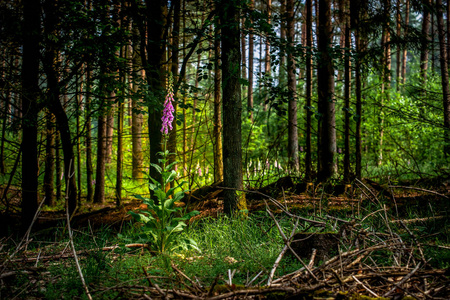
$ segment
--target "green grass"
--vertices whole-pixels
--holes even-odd
[[[174,253],[170,255],[155,255],[147,250],[124,247],[125,241],[119,238],[116,232],[107,227],[93,232],[88,228],[74,231],[75,248],[80,251],[79,258],[84,277],[89,288],[95,298],[113,298],[120,295],[117,290],[104,290],[116,286],[148,286],[148,281],[144,274],[144,268],[154,283],[166,286],[169,282],[179,288],[187,288],[178,284],[177,274],[172,268],[172,263],[190,278],[197,280],[206,288],[218,277],[218,286],[224,286],[228,278],[228,272],[234,272],[233,283],[237,285],[244,285],[261,272],[253,284],[265,285],[273,265],[283,246],[283,241],[273,221],[266,212],[252,212],[248,218],[232,219],[222,215],[217,218],[205,218],[190,223],[182,234],[196,241],[200,251],[194,250]],[[74,260],[71,256],[63,259],[41,260],[35,265],[42,270],[30,275],[22,274],[10,279],[7,288],[3,287],[0,291],[2,297],[11,297],[18,294],[49,299],[55,299],[79,297],[84,298],[84,292]],[[433,267],[446,268],[450,267],[450,250],[436,246],[446,246],[450,244],[448,219],[438,219],[407,226],[422,243],[425,256]],[[41,250],[43,256],[58,255],[67,247],[65,253],[69,252],[67,231],[63,224],[54,229],[38,232],[32,235],[33,240],[28,247],[27,257],[36,257]],[[278,267],[275,278],[299,269],[302,265],[291,255],[286,254]],[[374,214],[363,222],[362,226],[370,231],[388,232],[380,214]],[[373,253],[372,258],[381,266],[392,265],[389,253],[384,250]],[[402,237],[405,244],[412,243],[411,235],[398,224],[391,224],[391,229]],[[293,225],[291,219],[282,215],[277,215],[277,219],[286,234],[290,233]],[[122,236],[131,236],[140,228],[129,222],[121,232]],[[103,251],[101,247],[120,244],[123,246],[114,250]],[[12,253],[15,245],[11,240],[4,249],[9,249],[7,253]],[[32,264],[15,264],[17,269],[28,269]],[[335,221],[328,223],[326,230],[330,230]],[[345,212],[341,211],[339,217],[346,219]],[[376,211],[377,207],[367,207],[368,211]],[[411,209],[409,217],[416,216]]]

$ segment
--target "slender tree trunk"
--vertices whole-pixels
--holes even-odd
[[[384,131],[384,107],[385,103],[389,102],[390,95],[391,67],[391,52],[390,41],[389,22],[384,25],[382,36],[381,45],[384,51],[382,62],[381,87],[381,105],[379,117],[380,130],[379,141],[378,158],[377,165],[381,167],[383,160],[383,153]],[[384,0],[383,3],[384,7],[384,11],[386,20],[389,20],[389,16],[391,8],[391,0]]]
[[[447,16],[446,20],[447,30],[447,58],[449,57],[450,53],[450,1],[447,0],[447,6],[446,4],[447,10]]]
[[[350,151],[350,114],[351,80],[350,49],[351,45],[350,26],[349,19],[346,14],[345,19],[345,47],[344,70],[344,110],[345,117],[344,124],[344,182],[348,184],[351,180]],[[345,12],[347,12],[347,4],[346,2]]]
[[[362,60],[365,54],[366,28],[363,24],[362,21],[366,19],[368,0],[363,1],[350,1],[351,27],[355,29],[355,45],[357,54],[355,61],[355,96],[356,100],[355,107],[356,114],[355,137],[355,174],[356,178],[361,179],[362,177],[362,138],[361,136],[362,110]]]
[[[123,133],[124,111],[124,103],[118,103],[117,120],[118,124],[117,125],[117,147],[116,182],[116,205],[119,206],[122,204],[122,190],[123,168]]]
[[[406,82],[406,72],[407,52],[407,48],[405,44],[402,48],[402,65],[401,74],[402,84],[404,85]],[[410,0],[406,0],[405,3],[405,19],[404,24],[405,22],[404,36],[407,37],[408,35],[408,29],[410,13]]]
[[[248,65],[248,80],[249,84],[248,88],[247,107],[248,112],[251,122],[253,122],[253,80],[254,72],[253,74],[254,66],[254,39],[253,30],[251,27],[249,30],[249,49],[248,60],[249,58]],[[254,9],[254,0],[250,0],[250,10],[253,11]]]
[[[182,156],[183,166],[183,177],[187,177],[187,122],[186,113],[187,97],[187,93],[184,93],[183,96],[183,140],[182,146],[183,148]],[[183,0],[183,12],[182,16],[183,28],[186,28],[186,0]],[[184,45],[188,44],[187,43],[185,34],[182,35],[183,45]],[[183,59],[187,58],[186,57],[186,47],[183,47]],[[184,83],[185,81],[186,83],[186,75],[185,71],[182,75]]]
[[[46,45],[43,64],[47,79],[48,90],[47,95],[48,98],[47,103],[48,108],[55,117],[58,130],[60,134],[61,141],[64,158],[64,177],[66,185],[66,199],[70,214],[74,213],[77,206],[78,193],[77,188],[75,172],[75,156],[68,118],[64,108],[61,103],[60,98],[60,83],[58,77],[59,62],[58,61],[58,45],[56,45],[54,40],[47,40]],[[58,1],[50,0],[45,3],[44,11],[45,15],[44,23],[46,36],[57,35],[56,26],[59,21],[59,12]]]
[[[171,72],[175,81],[178,80],[179,52],[179,43],[180,23],[180,19],[181,9],[180,0],[174,0],[173,5],[174,9],[173,10],[174,15],[173,20],[172,43],[172,57]],[[176,161],[177,145],[177,121],[176,119],[177,113],[178,93],[174,95],[175,102],[173,104],[174,110],[173,114],[175,118],[173,124],[172,123],[173,129],[169,132],[169,136],[168,145],[169,153],[173,153],[169,157],[169,163],[172,163]],[[171,182],[172,188],[175,182]]]
[[[105,153],[106,165],[108,166],[111,164],[112,160],[112,151],[114,127],[114,118],[116,106],[114,103],[109,109],[106,118],[106,133],[105,140],[106,144],[105,147],[106,155]],[[111,92],[110,97],[111,101],[115,102],[115,100],[111,100],[116,98],[116,96],[115,92]]]
[[[264,76],[265,76],[267,80],[271,77],[271,67],[270,46],[271,48],[270,40],[270,36],[268,32],[265,37],[265,57],[264,61],[265,63],[265,67]],[[272,0],[267,0],[267,9],[268,21],[267,19],[268,24],[271,24],[272,8]],[[263,104],[265,108],[268,98],[268,91],[266,87],[264,87],[264,102]]]
[[[52,113],[54,114],[56,119],[57,127],[60,133],[62,148],[64,156],[64,177],[66,184],[66,197],[68,204],[70,214],[74,213],[77,206],[77,188],[75,172],[75,158],[69,124],[69,121],[65,112],[58,99],[53,99],[51,109]]]
[[[437,21],[440,53],[440,61],[441,77],[443,98],[444,118],[445,141],[444,148],[444,153],[448,158],[450,154],[450,96],[448,62],[448,58],[447,47],[445,39],[445,35],[443,14],[444,8],[442,4],[442,0],[436,0]]]
[[[57,201],[61,199],[62,199],[62,180],[64,173],[61,162],[60,148],[61,144],[61,140],[59,131],[56,131],[55,142],[55,158],[56,178],[55,182],[56,188],[56,199]]]
[[[222,139],[222,122],[221,99],[221,78],[222,80],[220,61],[221,50],[220,45],[220,31],[219,26],[215,25],[214,51],[215,55],[214,64],[214,130],[214,182],[219,182],[223,181],[223,162]]]
[[[305,160],[305,178],[308,183],[312,180],[312,150],[311,137],[312,129],[311,131],[312,123],[312,77],[313,73],[312,64],[312,21],[312,0],[306,0],[306,48],[307,46],[306,53],[306,103],[305,107],[306,115],[306,125],[305,123],[306,131]]]
[[[331,178],[334,174],[336,170],[336,163],[335,159],[336,147],[336,131],[335,112],[334,89],[334,69],[333,62],[330,51],[332,47],[331,5],[331,0],[319,0],[318,50],[321,54],[317,69],[318,75],[318,96],[320,119],[321,126],[319,152],[320,170],[319,168],[318,181],[325,181]]]
[[[246,44],[246,35],[244,31],[245,30],[242,30],[241,37],[241,52],[242,74],[242,78],[247,78],[247,71]],[[245,28],[245,18],[242,18],[242,28]],[[245,97],[245,93],[244,91],[244,95]]]
[[[11,102],[12,101],[11,94],[11,85],[8,84],[4,87],[1,88],[4,89],[4,101],[1,103],[3,104],[1,108],[2,110],[2,126],[0,146],[0,174],[6,174],[5,157],[5,146],[6,128],[8,124],[10,112]],[[3,60],[2,67],[4,71],[2,75],[2,79],[5,84],[8,81],[12,80],[13,68],[11,67],[13,64],[13,57],[14,56],[10,55],[10,61],[9,59],[10,67],[8,68],[8,72],[6,72],[6,68],[7,62]]]
[[[40,2],[32,0],[22,0],[23,7],[24,31],[22,70],[22,109],[23,113],[22,126],[22,195],[21,213],[23,232],[27,229],[32,220],[37,209],[38,201],[38,165],[37,124],[38,110],[37,105],[39,94],[39,88],[38,84],[39,76],[39,59],[40,19]]]
[[[220,21],[222,33],[221,37],[222,47],[222,65],[223,75],[222,80],[223,100],[223,132],[224,186],[230,189],[224,190],[224,212],[230,216],[246,209],[245,193],[238,191],[243,189],[242,158],[241,124],[242,102],[241,104],[240,70],[240,50],[239,9],[240,3],[236,0],[216,0],[216,6]]]
[[[116,191],[116,206],[122,206],[122,191],[123,169],[123,141],[124,123],[125,105],[124,101],[119,101],[117,104],[117,133],[116,131],[117,139],[117,144],[116,167],[116,183],[115,187]],[[119,73],[119,77],[123,87],[120,92],[122,97],[120,98],[125,99],[126,90],[125,89],[128,80],[126,71],[122,70]],[[120,57],[127,61],[129,60],[128,53],[128,45],[126,45],[121,47]]]
[[[86,178],[87,192],[86,201],[90,204],[93,200],[94,191],[93,188],[93,175],[92,152],[91,119],[91,77],[92,73],[91,69],[88,64],[86,71],[87,76],[86,77],[86,85],[85,108],[85,120],[86,128],[85,143],[86,165]]]
[[[159,107],[164,101],[166,74],[164,63],[166,54],[166,42],[164,34],[164,30],[166,26],[167,8],[167,0],[158,0],[156,1],[150,1],[146,3],[147,7],[147,58],[143,62],[146,67],[146,74],[149,87],[152,92]],[[149,106],[148,126],[149,130],[150,152],[150,163],[158,164],[160,157],[158,153],[162,151],[162,136],[161,129],[162,125],[161,116],[161,111],[155,108],[155,103]],[[159,182],[162,180],[161,174],[154,168],[150,168],[150,176]]]
[[[280,40],[285,42],[286,38],[286,24],[285,20],[287,19],[286,12],[286,0],[279,0],[280,4],[280,14],[283,21],[281,21],[280,28]],[[285,84],[286,80],[285,74],[286,62],[286,54],[282,47],[280,51],[280,61],[279,74],[279,78],[280,84]]]
[[[361,68],[362,70],[361,58],[357,58],[355,65],[355,95],[356,101],[355,105],[356,111],[356,117],[357,115],[355,130],[355,175],[357,179],[362,179],[361,170],[362,172],[362,149],[361,126],[362,100],[362,81]],[[360,29],[357,29],[355,41],[356,47],[356,51],[359,55],[362,52],[360,32]]]
[[[95,181],[95,188],[93,202],[96,203],[103,203],[105,198],[105,181],[106,159],[106,118],[103,108],[99,112],[100,114],[97,121],[97,163]]]
[[[287,20],[287,26],[286,26],[288,46],[287,60],[288,80],[288,146],[288,152],[289,166],[292,171],[297,172],[299,171],[298,149],[298,139],[297,116],[297,108],[296,67],[294,55],[295,26],[294,5],[294,0],[287,0],[286,6]]]
[[[76,136],[77,142],[76,146],[77,154],[77,184],[78,188],[77,193],[77,203],[80,208],[81,204],[81,194],[82,190],[81,181],[81,147],[80,120],[81,110],[83,87],[82,82],[82,77],[80,78],[76,77],[76,93],[75,97],[77,102],[76,124],[77,128],[76,129]]]
[[[55,166],[54,162],[55,156],[55,140],[54,119],[53,115],[47,111],[46,114],[46,150],[45,165],[44,184],[45,204],[51,207],[55,205],[54,186],[54,180]]]
[[[132,111],[132,124],[131,128],[132,138],[132,179],[140,181],[143,179],[143,163],[144,159],[142,149],[142,137],[143,115],[140,111],[142,110],[141,101],[137,97],[133,97],[131,101]],[[145,77],[143,70],[139,70],[139,66],[141,65],[141,61],[139,58],[138,52],[136,50],[133,54],[133,76],[134,82],[138,82]],[[133,83],[132,91],[135,95],[138,90],[138,83]],[[137,49],[137,45],[134,45],[134,49]]]
[[[400,90],[401,74],[401,47],[399,46],[397,47],[396,56],[396,90],[398,91]],[[401,13],[401,0],[397,0],[396,3],[396,33],[399,38],[401,35],[401,20],[402,22]]]
[[[430,49],[431,55],[431,72],[434,73],[435,71],[435,63],[436,59],[435,54],[435,14],[433,13],[430,14],[431,18],[431,22],[430,24],[431,34],[430,39],[431,41],[430,46],[431,44],[431,51]],[[430,2],[430,7],[433,3],[433,2],[432,0]]]
[[[430,8],[431,0],[423,0],[424,9],[423,13],[422,22],[422,41],[421,45],[420,64],[420,72],[422,79],[422,84],[425,84],[427,79],[428,60],[429,54],[428,48],[429,42],[430,19]]]

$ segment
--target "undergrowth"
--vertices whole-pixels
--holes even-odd
[[[174,271],[174,267],[181,271],[188,277],[210,287],[215,280],[218,286],[226,286],[231,277],[234,285],[244,286],[253,280],[252,285],[264,286],[275,261],[284,245],[283,240],[273,221],[265,211],[252,212],[248,218],[232,219],[222,215],[216,218],[205,218],[190,222],[180,237],[195,240],[199,248],[156,255],[144,248],[128,248],[116,232],[106,226],[95,232],[90,228],[74,231],[75,248],[78,252],[81,268],[87,285],[95,298],[107,298],[122,297],[112,286],[148,286],[150,281],[157,284],[170,282],[178,288],[187,288],[181,284],[180,274]],[[47,230],[33,233],[26,250],[19,253],[11,263],[15,265],[19,271],[16,276],[7,278],[7,284],[2,284],[0,291],[0,299],[20,296],[53,299],[85,297],[85,293],[72,256],[63,257],[61,253],[70,254],[67,230],[63,223],[51,231]],[[418,211],[411,207],[406,209],[408,219],[429,216],[429,220],[408,224],[409,233],[398,223],[389,223],[389,229],[386,224],[384,211],[369,215],[381,209],[377,204],[371,203],[362,210],[362,216],[355,215],[349,210],[334,211],[334,216],[351,222],[364,219],[361,226],[368,231],[393,232],[399,235],[406,244],[417,238],[422,246],[424,255],[431,266],[442,269],[450,267],[450,252],[448,248],[450,241],[448,218],[433,218],[437,213],[431,206]],[[275,274],[276,278],[300,269],[303,265],[292,255],[285,255],[281,261]],[[17,245],[16,241],[4,239],[0,241],[2,246],[1,260],[6,261]],[[284,232],[289,235],[293,227],[292,219],[279,212],[276,217]],[[380,266],[394,264],[383,251],[374,252],[371,258]],[[123,227],[121,234],[125,236],[134,234],[140,228],[130,222]],[[326,228],[320,229],[326,231],[337,231],[336,221],[328,219]],[[40,257],[42,258],[22,266],[20,258]],[[318,231],[314,227],[309,228],[306,222],[300,226],[298,230]],[[303,211],[299,209],[296,213],[305,217],[312,212],[309,207]],[[321,217],[325,220],[331,211],[324,211]],[[389,211],[388,220],[394,219],[393,209]],[[342,245],[341,250],[346,250],[347,245]]]

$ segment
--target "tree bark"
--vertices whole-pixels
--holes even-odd
[[[179,74],[178,75],[179,57],[179,43],[180,23],[180,19],[181,9],[180,0],[172,0],[173,10],[173,19],[172,42],[172,53],[171,72],[173,75],[174,81],[178,80]],[[174,94],[174,101],[173,105],[174,109],[174,120],[172,125],[174,129],[169,132],[168,149],[171,154],[169,157],[169,163],[172,163],[176,161],[177,145],[177,112],[178,94]],[[171,182],[172,188],[175,182]]]
[[[87,65],[86,72],[87,76],[86,77],[86,85],[85,108],[86,135],[85,138],[86,170],[86,183],[87,189],[86,202],[90,203],[93,201],[94,191],[93,187],[94,183],[93,182],[93,175],[92,152],[91,117],[91,81],[92,71],[89,65]]]
[[[220,21],[222,49],[222,65],[223,75],[222,80],[223,100],[223,148],[224,170],[224,186],[231,189],[224,190],[224,212],[229,215],[233,215],[246,209],[245,193],[238,191],[243,189],[242,159],[241,122],[242,105],[241,100],[240,73],[240,49],[239,10],[240,2],[236,0],[216,0],[216,6]]]
[[[164,63],[166,54],[166,39],[164,33],[167,17],[167,0],[146,1],[147,11],[147,47],[146,51],[147,57],[144,57],[143,64],[146,70],[147,82],[154,98],[153,103],[149,105],[148,126],[149,130],[150,150],[150,163],[159,164],[158,161],[160,157],[158,153],[162,151],[162,136],[161,129],[162,125],[161,116],[161,110],[164,99],[165,90],[166,74]],[[161,183],[162,178],[161,174],[154,168],[150,168],[150,176]]]
[[[44,184],[45,204],[51,207],[55,205],[54,186],[54,182],[55,166],[54,162],[55,156],[55,141],[54,118],[52,114],[47,111],[46,114],[46,150],[45,165]]]
[[[136,97],[132,97],[132,124],[131,128],[132,138],[132,177],[134,180],[141,181],[143,178],[143,163],[144,159],[142,149],[142,137],[143,115],[140,111],[142,110],[142,104],[140,100]],[[138,54],[138,45],[132,45],[135,50],[133,54],[133,82],[132,91],[136,96],[139,87],[137,83],[138,82],[145,77],[143,70],[139,70],[139,66],[141,65],[141,61]],[[138,28],[134,27],[134,31]]]
[[[447,47],[445,38],[445,34],[443,14],[444,8],[443,10],[442,0],[436,0],[436,6],[438,31],[440,54],[440,60],[441,78],[443,98],[444,125],[445,132],[444,135],[445,140],[444,147],[444,153],[447,158],[450,154],[450,96],[448,62],[448,58]]]
[[[112,151],[114,128],[114,118],[116,106],[115,102],[116,96],[115,92],[114,91],[110,93],[110,101],[115,104],[110,104],[110,107],[107,108],[108,112],[107,111],[106,122],[106,128],[105,143],[106,143],[105,147],[106,155],[105,153],[106,165],[108,166],[111,164],[112,160]]]
[[[305,128],[306,126],[305,159],[305,178],[308,183],[312,180],[312,146],[311,142],[312,126],[312,75],[313,77],[312,61],[312,0],[306,0],[306,67],[306,103],[305,107],[306,115],[306,121]]]
[[[383,25],[383,29],[381,41],[381,46],[384,51],[382,59],[381,82],[381,101],[380,106],[381,106],[378,120],[380,125],[379,145],[378,152],[378,158],[377,165],[381,167],[383,160],[384,124],[385,120],[384,113],[384,106],[387,101],[388,103],[390,98],[390,94],[391,70],[391,52],[390,41],[389,22],[391,6],[391,0],[384,0],[383,3],[384,12],[384,16],[386,24]]]
[[[249,28],[249,40],[248,45],[249,43],[248,65],[248,80],[249,84],[248,86],[247,105],[248,115],[252,123],[253,123],[253,95],[253,81],[254,71],[253,73],[254,67],[254,39],[253,28]],[[250,0],[250,11],[254,11],[254,0]]]
[[[407,47],[404,45],[402,48],[402,65],[401,74],[402,84],[404,85],[406,82],[406,72],[407,52]],[[410,13],[410,0],[406,0],[405,3],[405,22],[404,20],[405,26],[404,33],[404,37],[408,37],[408,29]]]
[[[286,4],[287,24],[286,28],[287,34],[287,44],[288,52],[287,50],[288,92],[288,157],[290,170],[294,172],[299,172],[298,147],[298,138],[297,115],[297,97],[296,68],[294,51],[295,29],[294,0],[287,0]]]
[[[215,183],[223,181],[223,162],[222,139],[222,122],[221,99],[221,82],[222,78],[220,62],[221,49],[220,48],[220,30],[218,25],[215,26],[214,51],[215,55],[214,66],[214,129],[214,181]]]
[[[429,41],[430,19],[430,8],[431,0],[423,0],[423,4],[424,8],[422,16],[422,40],[421,44],[420,63],[420,72],[422,80],[422,84],[425,84],[427,79],[428,61],[429,54],[428,47]]]
[[[336,163],[335,159],[336,147],[336,134],[334,88],[334,69],[333,62],[330,51],[332,47],[331,5],[331,0],[319,0],[319,16],[318,39],[318,50],[321,54],[317,69],[318,75],[318,96],[320,120],[320,137],[319,154],[320,166],[318,176],[318,181],[325,181],[331,178],[334,174],[336,170]]]
[[[78,192],[77,188],[75,172],[75,158],[74,147],[68,118],[64,108],[61,103],[60,96],[61,84],[58,79],[59,59],[58,47],[53,39],[47,39],[44,57],[44,70],[46,74],[48,90],[47,95],[47,106],[51,113],[55,116],[57,128],[60,134],[61,141],[64,159],[64,178],[66,186],[65,197],[68,204],[69,213],[73,214],[77,206],[77,196]],[[48,0],[45,4],[44,9],[45,15],[44,24],[46,37],[57,36],[57,31],[56,27],[59,21],[59,10],[58,3],[54,0]]]
[[[23,231],[27,230],[37,210],[38,200],[38,163],[37,126],[38,110],[37,105],[39,94],[39,43],[41,30],[40,21],[40,2],[32,0],[22,0],[23,8],[23,49],[22,72],[22,109],[23,113],[22,126],[22,200],[21,208],[22,208],[21,216],[22,226]]]
[[[344,125],[344,182],[349,184],[351,180],[350,173],[351,175],[350,154],[350,115],[351,79],[350,50],[351,46],[350,25],[347,10],[347,3],[345,3],[345,7],[343,7],[345,14],[344,20],[345,42],[344,72],[344,112],[345,116]]]
[[[397,47],[396,56],[396,90],[398,91],[400,90],[401,74],[401,47],[399,46]],[[401,35],[401,20],[402,22],[401,13],[401,0],[397,0],[396,3],[396,33],[399,38]]]
[[[362,71],[363,59],[365,50],[366,32],[365,33],[366,28],[365,23],[368,1],[364,0],[365,1],[350,1],[350,22],[351,26],[355,31],[355,45],[357,56],[355,60],[355,96],[356,100],[355,107],[356,112],[355,137],[355,177],[361,180],[362,176],[361,172],[362,170],[362,139],[361,134],[362,112]]]
[[[96,203],[103,203],[105,198],[105,181],[106,159],[106,117],[104,114],[104,110],[102,107],[99,112],[99,116],[97,120],[97,164],[95,180],[95,188],[93,202]]]

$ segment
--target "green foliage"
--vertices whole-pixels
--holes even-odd
[[[154,179],[150,178],[149,188],[153,193],[153,198],[149,198],[136,195],[137,198],[141,200],[147,205],[147,209],[136,212],[131,211],[129,212],[136,221],[142,224],[142,232],[137,235],[134,239],[138,242],[149,243],[157,253],[171,253],[176,250],[193,248],[198,249],[196,243],[192,238],[184,237],[180,235],[186,226],[186,222],[192,217],[200,213],[197,211],[193,211],[183,214],[181,208],[176,206],[175,203],[183,198],[186,190],[180,190],[185,181],[165,191],[165,187],[169,185],[173,182],[176,176],[176,171],[172,170],[176,162],[168,164],[168,157],[169,153],[166,149],[165,153],[159,153],[162,157],[160,161],[163,167],[156,164],[151,164],[162,176],[162,182],[158,182]]]

